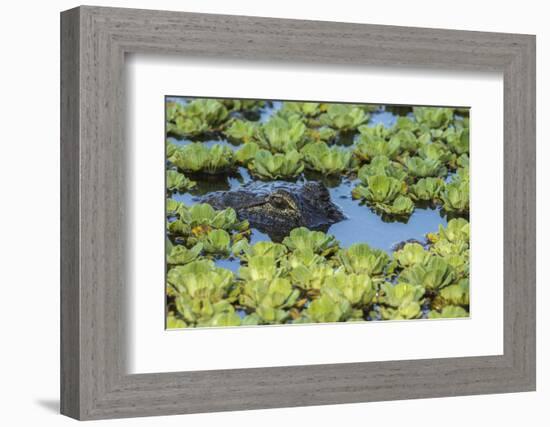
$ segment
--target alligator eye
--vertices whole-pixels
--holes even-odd
[[[272,197],[270,201],[271,204],[274,208],[279,209],[288,209],[289,207],[288,201],[284,199],[279,197]]]

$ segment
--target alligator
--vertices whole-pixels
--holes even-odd
[[[331,201],[329,192],[323,183],[315,181],[310,181],[303,183],[294,183],[279,181],[266,182],[254,181],[234,190],[214,192],[203,197],[200,201],[208,203],[217,209],[234,208],[240,220],[248,220],[251,226],[264,233],[268,234],[273,241],[280,241],[289,234],[292,229],[299,227],[306,227],[313,230],[327,231],[330,225],[346,219],[344,215],[338,206]]]

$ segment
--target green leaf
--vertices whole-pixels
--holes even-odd
[[[458,306],[446,306],[440,312],[433,310],[428,313],[428,318],[432,319],[445,318],[458,318],[469,317],[469,313],[462,307]]]
[[[253,161],[249,165],[250,171],[255,175],[261,178],[273,180],[283,178],[292,178],[297,176],[303,171],[304,167],[301,155],[295,150],[287,152],[286,154],[272,154],[266,150],[261,150],[256,153]]]
[[[201,172],[209,174],[215,174],[224,173],[234,168],[233,150],[227,146],[219,144],[215,144],[210,149],[201,143],[192,143],[177,149],[168,160],[183,171],[194,173]]]
[[[179,191],[187,191],[192,188],[196,186],[196,182],[189,179],[184,175],[174,170],[167,170],[166,175],[166,184],[167,190],[174,191],[174,190]]]
[[[338,246],[338,243],[333,235],[328,235],[320,231],[314,231],[303,227],[293,229],[290,233],[290,235],[284,238],[283,243],[285,245],[292,251],[299,251],[310,250],[319,254],[326,255],[337,250]]]
[[[301,151],[307,166],[310,169],[328,175],[341,174],[346,171],[350,163],[351,157],[351,153],[349,150],[338,147],[330,147],[324,142],[308,143]]]
[[[338,260],[348,273],[365,274],[372,276],[378,276],[383,275],[385,268],[389,262],[389,257],[387,253],[382,250],[371,248],[367,243],[357,243],[350,246],[349,248],[340,250],[337,255]]]

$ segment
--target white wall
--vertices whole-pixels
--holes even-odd
[[[2,9],[2,51],[0,105],[0,187],[3,198],[0,210],[0,309],[2,336],[0,391],[0,421],[7,426],[31,425],[52,426],[68,425],[72,421],[57,414],[58,398],[59,218],[59,11],[76,6],[78,1],[45,1],[4,2]],[[548,148],[542,143],[550,137],[544,121],[550,114],[548,82],[550,72],[549,29],[543,2],[534,0],[489,2],[462,0],[456,2],[399,0],[372,2],[352,0],[322,1],[197,0],[119,1],[95,1],[99,5],[310,19],[537,34],[538,76],[538,192],[539,244],[538,295],[538,392],[513,394],[301,408],[111,421],[109,425],[126,426],[169,425],[217,426],[288,425],[303,423],[325,426],[352,423],[358,425],[406,425],[410,427],[433,424],[443,424],[448,427],[488,422],[492,425],[513,426],[520,424],[547,425],[550,417],[547,406],[550,401],[550,373],[547,362],[550,339],[547,326],[550,314],[542,303],[550,294],[542,285],[550,279],[543,266],[550,253],[543,239],[548,236],[548,227],[543,219],[548,212],[548,168],[544,169],[543,159],[548,157]]]

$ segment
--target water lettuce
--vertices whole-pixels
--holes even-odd
[[[250,171],[255,175],[261,178],[274,180],[283,178],[292,178],[297,176],[303,172],[304,166],[301,155],[297,151],[293,150],[283,154],[278,153],[274,154],[266,150],[259,150],[249,164]]]
[[[376,286],[368,274],[349,274],[342,272],[340,272],[332,276],[326,278],[322,286],[322,292],[333,289],[338,291],[343,297],[349,301],[352,306],[358,306],[360,307],[368,305],[372,303],[376,295],[377,291]]]
[[[321,112],[321,104],[314,102],[285,102],[282,107],[279,111],[279,114],[286,116],[290,115],[297,114],[308,117],[313,117],[318,116]]]
[[[313,265],[307,266],[303,264],[299,264],[290,270],[289,275],[294,285],[301,289],[308,291],[315,290],[319,290],[328,277],[333,276],[341,270],[331,268],[331,266],[324,264]],[[316,295],[315,291],[314,293],[310,293],[310,295]]]
[[[374,157],[369,164],[366,164],[361,167],[358,172],[358,177],[364,185],[368,185],[367,178],[370,176],[375,176],[377,175],[390,177],[402,181],[406,178],[407,174],[403,167],[399,163],[391,161],[387,156],[382,155]]]
[[[174,170],[171,169],[166,171],[166,186],[167,190],[172,191],[187,191],[192,188],[196,186],[196,182],[191,180],[184,175]]]
[[[372,203],[391,203],[403,191],[402,182],[392,177],[380,175],[375,175],[373,176],[366,176],[361,178],[366,185],[359,185],[352,191],[355,198],[363,198]]]
[[[333,235],[329,235],[319,231],[310,230],[304,227],[302,227],[293,229],[290,233],[290,235],[284,238],[283,243],[290,251],[297,251],[310,250],[323,256],[326,256],[334,252],[338,249],[338,242]]]
[[[390,283],[385,283],[381,285],[381,291],[382,295],[380,299],[381,304],[380,311],[383,320],[391,320],[414,319],[422,316],[421,304],[426,290],[421,286],[404,283],[400,283],[393,285]]]
[[[361,135],[354,149],[354,153],[361,161],[368,161],[378,156],[385,156],[391,159],[395,159],[400,153],[400,141],[397,139],[390,139],[389,141],[378,137],[370,137],[366,140],[363,134]]]
[[[420,264],[416,264],[404,270],[399,276],[399,280],[410,284],[420,286],[428,290],[433,291],[438,290],[453,283],[456,277],[453,269],[442,257],[435,256],[428,258],[427,262]]]
[[[225,145],[218,144],[214,145],[210,148],[201,143],[192,143],[177,149],[168,160],[182,171],[194,173],[201,172],[209,174],[215,174],[227,172],[232,169],[234,165],[233,154],[233,150]]]
[[[356,243],[345,249],[341,249],[337,254],[337,258],[339,262],[345,269],[348,273],[367,274],[371,276],[371,277],[383,275],[385,268],[389,262],[389,256],[385,251],[371,248],[367,243]]]
[[[398,263],[402,268],[406,268],[411,267],[415,265],[421,264],[425,264],[429,259],[431,255],[428,251],[423,248],[421,244],[415,243],[407,243],[403,248],[393,253],[394,257]]]
[[[445,187],[445,182],[440,178],[428,177],[419,179],[417,183],[410,186],[409,191],[410,196],[415,200],[426,201],[435,201],[439,199],[443,190]]]
[[[362,108],[350,105],[340,104],[329,104],[327,107],[326,112],[320,116],[321,123],[341,131],[349,131],[357,129],[357,128],[368,120],[369,116]]]
[[[231,238],[228,232],[222,229],[216,229],[208,231],[208,232],[202,241],[204,252],[211,254],[222,254],[226,255],[229,254],[231,247]]]
[[[308,143],[301,151],[308,168],[326,175],[341,174],[348,168],[351,158],[351,153],[349,150],[338,147],[330,147],[324,142]]]
[[[249,164],[253,160],[260,149],[259,145],[253,142],[246,142],[236,151],[234,156],[236,161],[240,164],[245,166]]]
[[[426,160],[434,160],[438,161],[443,164],[452,161],[457,157],[453,153],[442,144],[429,143],[427,144],[423,144],[418,150],[418,155],[422,158]]]
[[[441,290],[439,294],[440,302],[445,305],[468,306],[470,305],[469,280],[467,279],[461,279],[458,283],[450,285]]]
[[[203,244],[199,243],[189,249],[182,245],[171,245],[171,244],[167,246],[167,253],[166,262],[170,265],[182,265],[190,263],[198,258],[203,248]]]
[[[238,120],[231,121],[231,125],[224,130],[225,135],[231,139],[237,141],[244,142],[244,143],[252,141],[257,134],[259,127],[257,123],[248,121]]]
[[[413,107],[413,113],[416,120],[420,125],[432,129],[446,128],[453,120],[454,110],[450,108],[426,107]]]
[[[440,161],[436,159],[424,159],[420,157],[414,156],[416,157],[411,157],[406,160],[405,164],[410,175],[414,177],[420,178],[431,177],[444,176],[447,171],[446,167]]]
[[[221,313],[234,313],[234,308],[229,297],[234,281],[233,272],[215,266],[213,262],[204,260],[198,260],[182,266],[173,267],[168,271],[167,278],[168,285],[175,291],[175,305],[179,316],[187,323],[199,326],[207,326],[214,317]]]
[[[181,137],[195,137],[218,128],[228,119],[229,113],[223,104],[216,100],[210,99],[195,100],[184,106],[177,103],[170,103],[167,107],[167,133]]]
[[[247,260],[253,257],[260,256],[265,256],[270,257],[276,262],[286,255],[288,249],[282,244],[269,241],[262,241],[258,242],[253,245],[250,245],[247,240],[242,239],[233,246],[233,254]]]
[[[469,154],[469,129],[466,128],[458,130],[454,128],[449,128],[444,132],[443,136],[445,141],[447,145],[451,151],[458,155]]]
[[[286,152],[299,149],[305,142],[306,130],[306,126],[298,114],[287,117],[283,117],[277,115],[272,117],[269,121],[262,125],[258,135],[258,144],[263,148],[275,153],[286,153]]]
[[[248,258],[246,266],[239,267],[239,277],[247,281],[268,280],[278,277],[282,274],[282,270],[277,266],[273,257],[265,255],[256,255]]]
[[[428,313],[428,318],[432,319],[445,318],[456,318],[469,317],[469,313],[462,307],[458,306],[445,306],[440,312],[433,310]]]
[[[271,280],[267,279],[262,279],[246,282],[242,286],[242,290],[239,299],[240,304],[245,307],[254,311],[262,323],[266,323],[270,324],[283,322],[288,316],[286,309],[292,307],[300,295],[299,291],[293,288],[289,280],[284,278],[276,278]]]
[[[420,144],[419,140],[413,132],[409,130],[401,129],[390,138],[389,145],[399,147],[400,151],[406,151],[410,153],[415,153],[417,150]]]
[[[234,231],[243,232],[249,228],[248,221],[239,221],[233,208],[227,208],[223,210],[216,210],[210,205],[206,203],[200,203],[188,207],[180,206],[177,220],[169,223],[168,228],[170,232],[175,234],[194,237],[199,239],[213,229],[220,229],[228,231]]]
[[[443,207],[445,211],[461,214],[465,214],[469,212],[469,181],[457,180],[446,185],[444,190],[441,193],[441,198],[443,202]]]
[[[304,313],[304,317],[310,322],[321,323],[326,323],[344,321],[350,318],[353,314],[353,310],[349,301],[344,298],[335,298],[335,295],[323,294],[320,297],[312,302]]]

